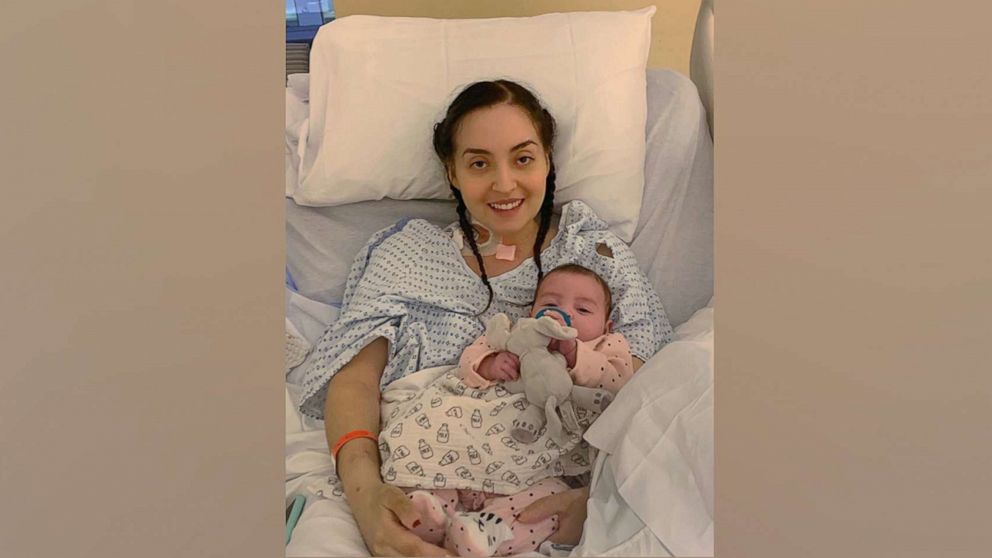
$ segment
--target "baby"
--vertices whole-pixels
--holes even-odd
[[[461,556],[505,556],[533,550],[557,530],[557,516],[532,524],[517,523],[514,516],[535,500],[570,488],[561,478],[572,471],[590,467],[586,454],[574,446],[564,448],[544,436],[532,444],[519,444],[508,436],[512,416],[529,406],[523,394],[511,395],[501,384],[519,377],[519,361],[513,353],[493,350],[483,335],[464,351],[457,371],[440,378],[402,408],[395,408],[388,418],[384,410],[384,425],[380,439],[385,480],[406,489],[421,519],[412,531],[431,544],[442,544]],[[562,354],[574,384],[616,393],[632,374],[631,352],[624,336],[611,332],[611,294],[605,281],[592,271],[571,263],[551,270],[537,286],[531,317],[543,314],[577,330],[577,339],[550,341],[549,350]]]
[[[609,318],[612,304],[612,297],[606,282],[593,271],[575,264],[566,264],[553,269],[538,284],[530,317],[536,317],[542,313],[576,329],[578,334],[576,339],[550,342],[549,349],[564,355],[570,373],[575,384],[603,389],[615,394],[632,374],[632,359],[629,347],[622,335],[611,331],[612,322]],[[505,351],[495,352],[484,335],[463,352],[459,368],[463,381],[471,387],[485,388],[497,381],[510,381],[519,377],[519,362],[515,354]],[[569,324],[560,311],[570,317]]]

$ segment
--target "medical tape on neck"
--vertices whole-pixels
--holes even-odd
[[[502,238],[480,223],[473,221],[473,225],[485,230],[488,234],[487,240],[483,243],[476,244],[481,256],[495,256],[497,259],[511,261],[515,259],[516,246],[512,245],[505,245],[501,242]],[[453,239],[464,256],[473,255],[471,248],[465,240],[463,232],[459,229],[455,229],[453,233]],[[476,238],[478,239],[478,232]]]

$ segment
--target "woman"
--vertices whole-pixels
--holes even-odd
[[[408,220],[376,234],[355,260],[346,289],[341,314],[317,345],[318,358],[304,378],[303,412],[325,420],[326,435],[351,509],[367,546],[374,555],[446,555],[446,550],[425,542],[408,530],[420,521],[404,493],[381,479],[378,445],[381,389],[392,381],[422,368],[457,363],[460,352],[482,332],[484,321],[499,311],[515,319],[525,315],[543,271],[564,263],[585,265],[605,278],[615,296],[614,325],[630,341],[635,370],[670,339],[672,331],[658,297],[637,266],[629,250],[583,202],[567,203],[558,222],[552,214],[556,184],[552,150],[556,123],[530,91],[510,80],[473,83],[458,95],[434,130],[433,144],[457,201],[458,225],[443,230],[421,220]],[[557,513],[560,527],[551,540],[575,545],[581,536],[588,488],[578,488],[541,499],[519,514],[518,521],[531,523]]]

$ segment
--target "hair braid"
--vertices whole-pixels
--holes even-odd
[[[475,237],[475,231],[468,219],[466,205],[459,191],[450,184],[448,184],[457,201],[457,213],[459,217],[460,228],[466,241],[468,242],[478,263],[481,277],[481,279],[487,288],[489,293],[487,304],[477,316],[486,312],[490,307],[494,298],[494,292],[487,275],[482,256],[479,250]]]
[[[546,180],[546,186],[544,198],[539,213],[540,220],[538,232],[536,236],[533,251],[533,257],[538,269],[538,282],[542,279],[544,275],[541,258],[541,250],[550,227],[552,218],[552,213],[554,205],[556,172],[553,161],[551,162],[548,174]]]

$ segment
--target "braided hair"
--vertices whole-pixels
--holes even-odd
[[[462,119],[472,111],[504,103],[518,107],[526,113],[533,123],[549,159],[549,170],[546,180],[545,194],[538,214],[539,224],[533,250],[533,257],[538,269],[538,282],[544,277],[540,253],[551,224],[554,202],[556,173],[551,152],[556,130],[554,118],[540,103],[534,94],[523,86],[508,80],[474,82],[460,92],[448,107],[444,119],[434,126],[433,145],[436,154],[448,171],[454,159],[454,136]],[[478,263],[481,278],[488,291],[487,304],[479,314],[485,313],[492,305],[494,295],[476,239],[476,233],[470,222],[465,202],[459,190],[451,183],[449,177],[449,187],[456,200],[460,230],[468,243]]]

